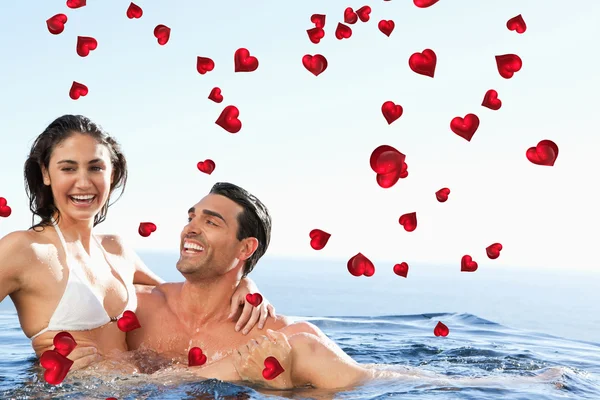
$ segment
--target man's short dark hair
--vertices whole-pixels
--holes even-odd
[[[237,217],[238,224],[237,239],[242,240],[249,237],[255,237],[258,241],[258,247],[251,257],[246,260],[244,266],[243,277],[245,277],[251,272],[258,261],[265,253],[268,247],[270,241],[271,227],[271,218],[265,205],[257,198],[244,189],[234,184],[223,182],[218,182],[210,189],[210,194],[216,194],[226,197],[241,206],[243,210]]]

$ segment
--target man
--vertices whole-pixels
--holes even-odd
[[[309,385],[321,388],[340,388],[359,384],[374,378],[405,378],[431,381],[437,377],[422,373],[376,372],[357,363],[315,326],[307,322],[290,323],[284,316],[276,316],[266,321],[267,337],[258,330],[235,332],[233,327],[235,315],[229,315],[229,300],[240,280],[251,272],[258,260],[266,251],[270,241],[271,219],[267,209],[259,200],[240,187],[229,183],[217,183],[205,197],[188,210],[188,223],[181,232],[180,258],[176,266],[185,278],[183,283],[165,283],[155,287],[138,287],[139,304],[136,313],[142,327],[127,333],[127,343],[130,350],[147,349],[186,364],[189,350],[197,346],[206,358],[205,365],[190,368],[200,376],[230,381],[247,380],[278,388],[286,388]],[[265,358],[274,356],[285,371],[273,379],[266,380],[262,374]]]

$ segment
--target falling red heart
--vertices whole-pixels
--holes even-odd
[[[557,145],[553,141],[549,140],[543,140],[538,143],[536,147],[529,148],[526,152],[526,156],[529,161],[533,163],[538,165],[549,166],[553,166],[557,158],[559,150]]]
[[[88,93],[88,89],[86,85],[73,81],[73,83],[70,89],[69,94],[70,98],[74,100],[76,100],[80,98],[80,96],[86,96]]]
[[[86,0],[67,0],[66,4],[68,8],[75,9],[82,7],[86,5]]]
[[[308,29],[307,32],[310,41],[313,43],[318,44],[325,34],[325,32],[322,28],[318,27],[314,27],[316,28]]]
[[[239,109],[235,106],[231,105],[224,108],[224,109],[218,118],[215,123],[220,126],[227,131],[234,134],[240,131],[243,123],[239,119]]]
[[[381,156],[385,153],[389,152],[393,152],[397,153],[401,156],[400,160],[404,160],[403,154],[393,147],[388,145],[381,145],[375,149],[372,153],[369,161],[371,169],[376,173],[380,174],[387,173],[391,172],[393,170],[397,170],[401,169],[402,165],[398,163],[394,165],[390,165],[379,160]]]
[[[349,7],[345,9],[344,14],[344,22],[348,24],[354,24],[358,21],[358,16],[351,7]]]
[[[129,19],[133,19],[135,18],[139,19],[142,15],[143,14],[143,10],[137,5],[132,2],[129,6],[127,10],[126,14]]]
[[[44,373],[44,380],[48,383],[54,385],[58,385],[64,380],[74,362],[58,352],[54,350],[47,350],[40,356],[40,365],[46,370]]]
[[[337,27],[335,31],[335,35],[337,39],[341,40],[345,38],[350,38],[352,34],[352,29],[348,26],[341,23],[338,23]]]
[[[496,90],[491,89],[486,92],[486,93],[483,100],[482,105],[483,106],[493,110],[497,110],[501,108],[502,104],[502,101],[498,98],[498,94]]]
[[[119,400],[117,398],[111,397],[110,398],[106,398],[106,400]]]
[[[207,356],[205,355],[199,347],[193,347],[189,350],[188,355],[188,366],[199,366],[205,364],[207,360]]]
[[[310,245],[314,250],[320,250],[324,248],[330,237],[332,235],[328,233],[319,229],[313,229],[309,234],[310,240],[311,238]]]
[[[88,56],[90,52],[97,48],[97,40],[91,37],[78,36],[76,49],[79,56],[84,57]]]
[[[278,376],[285,371],[277,359],[272,356],[270,356],[265,359],[264,364],[265,368],[262,372],[263,377],[267,380],[273,380]]]
[[[141,222],[139,226],[138,231],[141,236],[146,237],[150,236],[152,232],[156,231],[157,228],[155,224],[150,222]]]
[[[208,99],[209,99],[217,103],[221,103],[223,101],[223,97],[221,91],[222,90],[218,87],[214,87],[211,91],[208,97]]]
[[[500,243],[494,243],[486,248],[486,252],[489,258],[492,259],[496,259],[498,258],[503,247]]]
[[[376,174],[376,180],[379,186],[383,188],[391,188],[402,176],[407,177],[407,166],[404,161],[406,156],[394,148],[387,145],[382,145],[374,150],[370,158],[370,166]]]
[[[469,255],[464,255],[461,260],[461,271],[464,272],[473,272],[477,270],[478,266],[477,262],[473,261],[471,256]]]
[[[325,71],[328,65],[326,58],[320,54],[317,54],[313,56],[307,54],[303,56],[302,61],[305,68],[316,76],[320,75],[321,73]]]
[[[209,175],[213,172],[216,166],[213,160],[207,159],[205,161],[201,161],[197,163],[197,167],[200,171],[205,173]]]
[[[201,74],[203,75],[213,70],[215,66],[214,62],[211,58],[207,58],[198,56],[197,59],[197,71]]]
[[[164,25],[160,24],[155,27],[154,31],[154,35],[157,39],[159,45],[164,45],[169,41],[171,29]]]
[[[60,354],[66,357],[70,354],[77,345],[77,343],[71,334],[67,332],[63,331],[56,334],[53,340],[54,350]]]
[[[417,224],[416,211],[411,213],[403,214],[399,219],[400,226],[401,224],[407,232],[411,232],[415,230],[417,226]]]
[[[234,55],[234,65],[235,63],[234,72],[250,72],[255,71],[258,67],[259,63],[256,57],[250,55],[249,51],[245,48],[239,48]]]
[[[369,6],[366,5],[356,10],[356,14],[357,14],[359,19],[363,22],[365,22],[369,21],[370,17],[371,9]]]
[[[508,20],[506,25],[509,30],[511,31],[515,31],[520,34],[524,33],[526,31],[527,27],[525,22],[521,14],[518,15]]]
[[[141,327],[136,315],[134,312],[128,310],[123,312],[123,315],[117,321],[117,325],[120,330],[124,332],[128,332],[132,331]]]
[[[450,124],[450,128],[454,133],[470,142],[474,134],[478,128],[480,121],[478,117],[474,114],[467,114],[464,118],[458,117],[453,118]]]
[[[448,195],[450,194],[450,190],[447,188],[442,188],[435,193],[437,201],[442,202],[442,203],[447,201],[448,199]]]
[[[378,24],[378,26],[379,30],[387,36],[389,37],[393,31],[395,27],[395,24],[393,20],[381,20]]]
[[[417,7],[422,8],[426,8],[431,6],[439,1],[440,0],[413,0],[413,2]]]
[[[326,20],[326,15],[320,14],[313,14],[311,17],[311,22],[314,23],[316,28],[324,28]]]
[[[402,263],[394,265],[393,270],[396,275],[401,276],[406,278],[408,273],[409,267],[407,263],[406,262],[402,262]]]
[[[251,304],[252,306],[257,307],[262,303],[263,299],[262,295],[259,293],[253,293],[255,294],[248,293],[246,296],[246,298],[247,302]]]
[[[0,197],[0,217],[6,217],[10,216],[12,211],[10,207],[7,204],[6,198]]]
[[[361,276],[363,275],[368,277],[372,276],[375,272],[375,268],[373,263],[365,256],[361,253],[359,253],[354,256],[350,258],[347,264],[348,271],[354,276]]]
[[[409,59],[409,67],[415,72],[422,75],[429,76],[433,78],[434,76],[437,61],[437,57],[434,51],[430,49],[424,49],[422,53],[417,52],[411,55]]]
[[[522,60],[518,55],[514,54],[504,54],[506,55],[495,56],[496,61],[498,70],[500,74],[503,78],[508,79],[512,78],[515,72],[517,72],[521,69],[522,65]]]
[[[437,337],[442,336],[446,337],[449,333],[449,328],[444,324],[440,321],[437,324],[434,329],[434,335]]]
[[[382,104],[381,110],[386,121],[390,124],[399,118],[403,113],[403,109],[401,105],[397,105],[391,101],[387,101]]]
[[[57,35],[63,32],[65,27],[65,23],[66,23],[68,19],[66,15],[64,14],[56,14],[50,18],[46,21],[48,29],[51,34]]]

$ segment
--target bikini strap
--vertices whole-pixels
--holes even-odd
[[[67,268],[71,269],[67,260],[69,256],[69,251],[68,253],[66,242],[62,233],[57,223],[53,217],[51,220],[53,225],[62,244],[66,259]]]

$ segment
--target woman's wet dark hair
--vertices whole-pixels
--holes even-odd
[[[55,120],[37,137],[32,146],[24,167],[25,189],[29,198],[30,206],[32,213],[32,225],[29,229],[46,226],[50,225],[52,216],[58,211],[55,205],[51,187],[45,185],[43,181],[42,166],[48,171],[50,157],[57,145],[77,133],[89,135],[108,148],[113,169],[113,181],[110,188],[110,194],[106,203],[94,219],[94,227],[105,220],[111,197],[114,189],[122,187],[120,198],[124,191],[127,179],[127,166],[125,157],[121,150],[120,145],[99,126],[92,122],[89,118],[79,115],[64,115]],[[34,224],[34,219],[36,215],[42,219],[39,223]],[[60,219],[59,212],[56,218]]]
[[[211,189],[210,194],[214,194],[221,195],[230,199],[242,207],[243,211],[239,214],[237,219],[238,223],[237,240],[242,240],[249,237],[255,237],[258,241],[258,246],[255,252],[246,261],[244,266],[243,277],[245,277],[251,272],[258,261],[265,253],[269,245],[271,232],[271,218],[265,205],[257,198],[242,188],[233,184],[220,182],[215,184]]]

